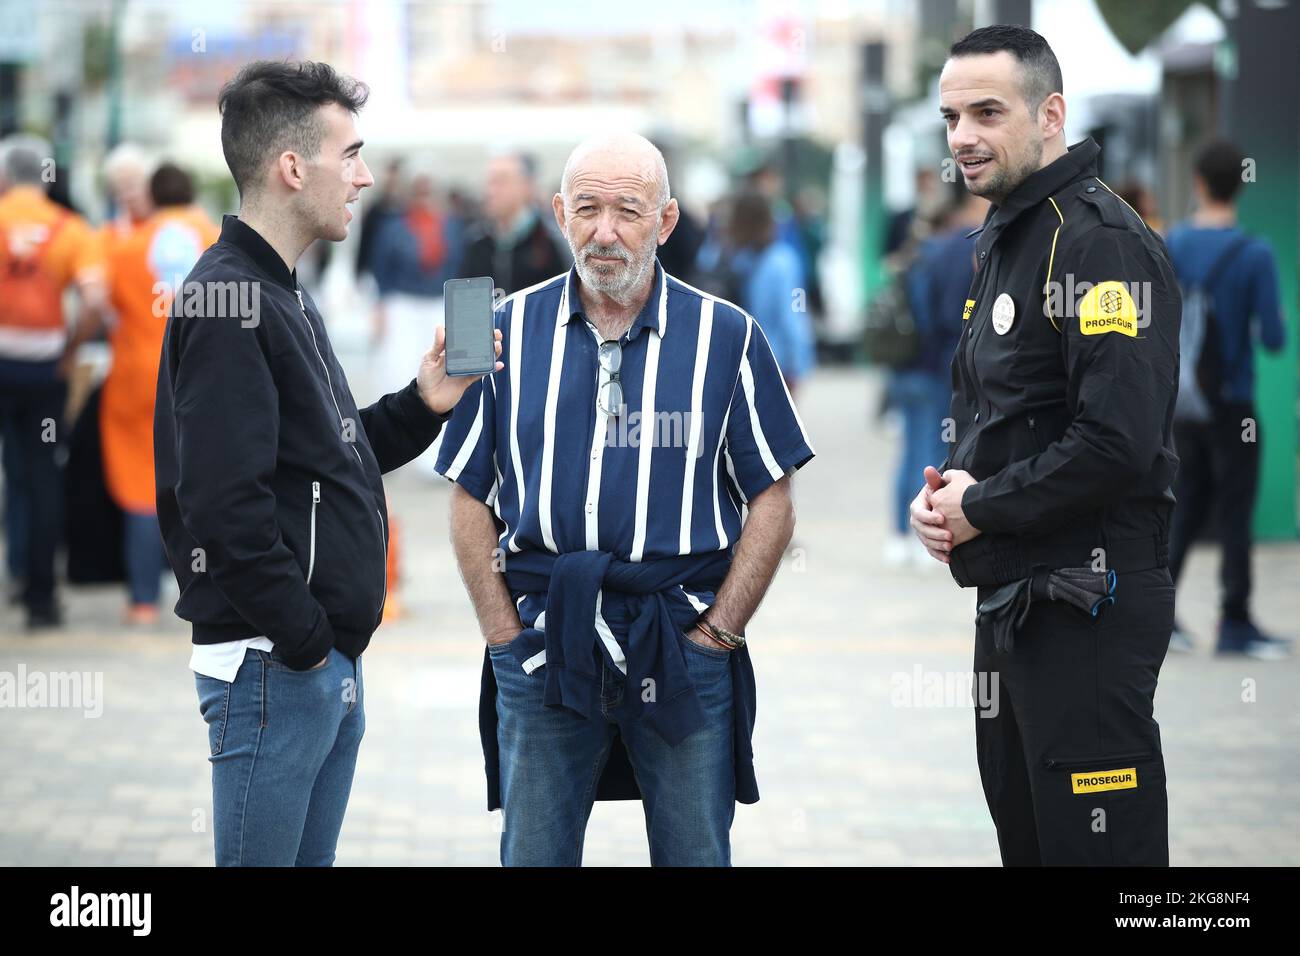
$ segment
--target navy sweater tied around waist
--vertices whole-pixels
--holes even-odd
[[[630,689],[614,717],[621,720],[644,720],[673,747],[703,725],[705,719],[677,639],[699,616],[682,589],[715,592],[730,566],[730,553],[722,551],[637,562],[622,561],[608,552],[586,551],[558,555],[528,550],[507,556],[506,581],[516,602],[522,594],[545,595],[545,628],[525,628],[514,640],[504,658],[544,682],[544,707],[566,707],[593,720],[605,720],[600,704],[603,668],[606,663],[616,674],[620,669],[596,627],[597,601],[623,604],[628,626],[611,628],[623,656]],[[749,804],[759,800],[753,766],[752,737],[756,708],[755,680],[747,646],[730,653],[733,698],[735,786],[737,802]],[[496,685],[490,656],[485,648],[480,704],[480,729],[488,787],[488,810],[500,807],[499,756],[497,742]],[[597,786],[596,800],[641,799],[622,740],[617,739]]]

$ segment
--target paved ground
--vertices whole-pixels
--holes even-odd
[[[798,549],[789,557],[751,630],[760,702],[755,745],[762,801],[738,810],[733,833],[736,864],[995,864],[998,854],[976,773],[969,695],[957,689],[944,706],[896,707],[902,681],[968,674],[971,656],[973,600],[954,586],[945,571],[891,571],[881,559],[893,434],[871,418],[878,383],[860,372],[834,371],[809,384],[800,402],[819,455],[798,480]],[[187,632],[174,621],[152,634],[129,634],[116,625],[121,597],[113,588],[70,592],[68,633],[32,639],[20,634],[16,611],[0,610],[0,671],[89,671],[103,674],[103,715],[89,720],[78,710],[0,708],[0,864],[209,864],[212,856],[207,741],[189,672]],[[447,542],[447,489],[407,470],[388,484],[407,547],[406,619],[381,628],[365,658],[368,728],[338,855],[340,864],[494,864],[498,815],[486,812],[475,714],[481,647]],[[1198,552],[1180,594],[1182,616],[1200,632],[1201,652],[1167,661],[1157,702],[1170,780],[1172,860],[1175,864],[1297,864],[1300,860],[1299,665],[1214,659],[1207,651],[1214,606],[1214,556]],[[1291,636],[1300,636],[1300,545],[1260,547],[1257,558],[1259,617]],[[588,832],[588,864],[645,864],[648,859],[638,804],[598,804]]]

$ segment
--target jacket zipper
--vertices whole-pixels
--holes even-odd
[[[313,342],[313,347],[324,370],[330,395],[340,422],[340,427],[344,426],[344,418],[338,405],[333,389],[331,376],[319,348],[310,319],[306,310],[301,289],[295,288],[295,292],[300,308]],[[381,557],[382,561],[384,589],[378,616],[382,617],[383,607],[386,602],[387,568],[387,536],[381,512],[376,508],[381,530]],[[362,468],[364,478],[364,463],[355,445],[350,443],[359,464]]]
[[[332,380],[328,368],[319,349],[310,320],[306,310],[301,290],[295,289],[299,305],[313,342],[313,347],[324,370],[330,395],[340,422],[340,426],[344,426],[344,420],[332,387]],[[352,447],[358,461],[362,466],[364,472],[364,464],[359,453],[353,443]]]
[[[962,452],[972,434],[977,430],[979,423],[977,418],[980,408],[979,398],[975,385],[976,380],[973,351],[976,316],[973,312],[961,337],[959,360],[959,364],[965,383],[965,389],[974,399],[976,414],[959,439],[948,464],[950,468],[960,468],[968,470],[964,464],[959,464]],[[982,290],[981,278],[977,275],[975,283],[980,284],[980,288],[975,290],[977,299]],[[967,298],[973,298],[969,291]]]
[[[305,583],[310,584],[314,570],[316,551],[316,541],[317,507],[321,498],[320,485],[319,481],[312,481],[312,500],[310,524],[309,553],[309,564]]]
[[[1145,752],[1129,753],[1110,756],[1086,758],[1047,758],[1046,763],[1047,768],[1051,770],[1067,770],[1081,772],[1094,767],[1099,768],[1106,765],[1149,760],[1152,755],[1150,751]]]

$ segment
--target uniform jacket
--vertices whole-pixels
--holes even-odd
[[[1033,565],[1072,566],[1101,563],[1120,572],[1164,565],[1173,499],[1171,487],[1177,465],[1171,434],[1178,375],[1181,298],[1164,242],[1096,176],[1099,147],[1089,138],[1023,181],[977,230],[975,277],[966,303],[964,329],[951,364],[953,436],[946,467],[966,470],[979,482],[962,497],[963,513],[982,534],[952,551],[950,570],[961,586],[1003,584],[1027,576]]]

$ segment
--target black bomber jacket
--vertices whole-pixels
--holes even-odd
[[[258,233],[234,216],[226,216],[219,241],[204,252],[174,297],[165,331],[158,380],[154,428],[157,507],[166,552],[181,589],[175,613],[191,622],[196,645],[263,636],[269,638],[290,668],[309,669],[335,647],[353,659],[364,650],[381,619],[385,599],[388,520],[381,474],[412,460],[430,445],[445,419],[426,407],[414,383],[364,409],[357,408],[316,306],[277,253]]]

